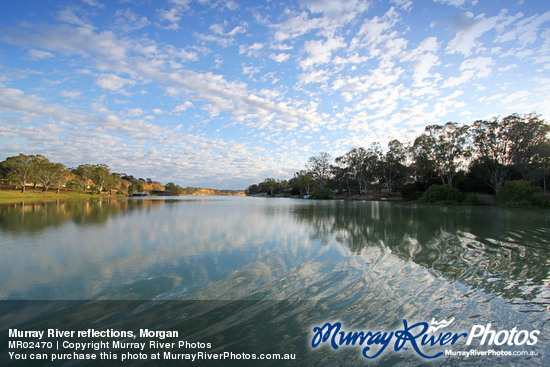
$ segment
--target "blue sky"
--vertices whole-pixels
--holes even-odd
[[[540,113],[546,120],[550,114],[550,6],[546,1],[528,0],[337,1],[333,0],[273,1],[202,0],[132,1],[10,1],[0,1],[0,160],[19,153],[40,154],[71,167],[84,163],[107,163],[113,171],[185,186],[242,189],[267,177],[287,179],[304,166],[308,158],[325,151],[336,157],[356,147],[378,142],[384,146],[392,138],[410,142],[429,124],[462,123],[515,113]]]

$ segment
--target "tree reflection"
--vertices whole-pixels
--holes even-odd
[[[158,208],[162,205],[177,202],[177,200],[141,200],[87,200],[22,203],[0,205],[0,231],[14,234],[19,233],[39,233],[49,227],[58,227],[69,221],[79,225],[91,225],[105,223],[111,217],[139,210],[149,211]]]
[[[535,210],[506,210],[494,208],[401,205],[392,203],[372,202],[328,202],[316,205],[298,206],[294,212],[297,219],[313,226],[316,239],[323,243],[334,241],[344,244],[356,255],[363,255],[373,267],[378,260],[374,249],[381,246],[390,249],[393,254],[406,261],[411,261],[426,268],[435,275],[511,299],[536,300],[547,285],[549,275],[547,262],[550,257],[550,218],[546,212]]]

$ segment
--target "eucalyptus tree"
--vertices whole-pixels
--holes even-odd
[[[529,173],[532,168],[535,156],[542,157],[544,152],[542,145],[549,142],[548,135],[550,131],[550,126],[536,114],[529,114],[522,117],[516,115],[512,115],[505,118],[512,120],[511,134],[511,138],[514,148],[512,151],[512,157],[514,168],[525,175]]]
[[[331,169],[331,157],[329,153],[323,152],[318,156],[310,157],[306,166],[307,171],[311,173],[316,181],[317,181],[320,188],[323,188],[325,184],[330,177]]]
[[[16,182],[21,186],[21,192],[24,194],[26,185],[30,180],[35,180],[37,167],[38,163],[46,158],[41,155],[29,155],[19,154],[19,156],[8,157],[2,164],[8,180]]]
[[[299,192],[302,196],[311,194],[315,186],[315,180],[312,174],[306,170],[302,170],[295,173],[293,177],[289,181],[289,185]]]
[[[534,171],[535,177],[542,179],[543,185],[543,191],[545,195],[547,192],[547,178],[550,174],[550,142],[548,140],[540,144],[536,148],[533,156],[532,163],[534,167]]]
[[[54,173],[51,179],[51,186],[56,188],[57,194],[59,194],[61,186],[65,185],[68,179],[70,174],[70,170],[60,163],[56,164],[52,167]]]
[[[537,148],[548,141],[549,126],[536,115],[527,115],[523,117],[515,114],[500,119],[496,118],[489,120],[478,120],[473,125],[474,145],[476,149],[478,162],[485,167],[486,177],[486,182],[494,191],[497,197],[504,182],[514,167],[519,171],[525,171],[533,161],[533,157],[537,155]]]
[[[183,190],[184,189],[180,186],[172,182],[170,182],[165,185],[165,190],[170,192],[173,196],[178,196],[182,194]],[[256,186],[257,188],[257,184],[252,186]]]
[[[57,187],[59,193],[59,187],[64,184],[67,176],[66,168],[63,164],[50,162],[47,158],[43,158],[45,159],[39,161],[36,166],[35,176],[37,180],[37,182],[41,184],[43,192],[46,192],[50,186]]]
[[[380,156],[379,164],[380,170],[380,175],[389,194],[392,193],[392,189],[397,178],[403,175],[405,171],[405,167],[404,163],[407,155],[407,149],[404,144],[397,140],[393,140],[388,143],[388,151],[384,154]]]
[[[436,174],[437,166],[435,152],[435,138],[431,135],[424,133],[415,139],[414,144],[408,149],[412,159],[411,168],[417,182],[423,183],[424,189],[428,189],[428,183],[433,179]]]
[[[92,180],[97,187],[99,194],[102,191],[111,178],[111,174],[110,170],[108,166],[104,164],[97,164],[92,166]]]
[[[461,125],[454,122],[449,122],[444,125],[430,125],[426,126],[425,131],[433,138],[433,157],[435,158],[436,170],[441,177],[443,183],[453,185],[453,179],[461,165],[465,164],[466,159],[470,157],[472,152],[470,141],[469,125]]]
[[[357,185],[359,195],[367,185],[367,163],[368,153],[364,148],[360,147],[358,148],[354,148],[342,156],[336,158],[335,161],[337,165],[336,170],[337,174],[343,179],[349,192],[351,192],[350,181],[353,180]]]
[[[115,173],[111,173],[109,177],[107,179],[105,183],[105,188],[109,190],[109,195],[112,195],[112,191],[118,189],[116,188],[120,187],[121,181],[121,177],[119,174]]]
[[[82,164],[77,167],[77,168],[72,170],[72,173],[76,176],[78,180],[80,180],[82,187],[84,191],[87,189],[88,185],[88,180],[91,180],[93,176],[93,171],[94,167],[90,164]]]

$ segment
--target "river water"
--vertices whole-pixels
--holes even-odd
[[[213,351],[295,353],[297,359],[287,365],[425,365],[550,365],[550,306],[550,212],[542,210],[451,206],[425,206],[387,202],[325,201],[239,197],[182,197],[95,201],[83,201],[0,205],[0,328],[4,344],[8,328],[63,324],[67,328],[148,327],[184,329],[189,340],[210,341]],[[419,347],[428,357],[444,351],[483,351],[500,355],[443,355],[433,360],[422,358],[410,342],[399,349],[393,339],[377,358],[367,359],[362,355],[364,346],[331,347],[329,340],[312,349],[313,328],[341,322],[343,331],[397,331],[415,323],[434,324],[445,319],[453,323],[435,332],[470,333],[489,327],[500,335],[492,345],[478,337],[468,346],[464,336],[454,344]],[[505,340],[515,327],[516,342]],[[375,343],[367,354],[372,356],[380,345]],[[535,330],[536,344],[526,336]]]

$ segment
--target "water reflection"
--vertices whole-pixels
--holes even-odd
[[[133,210],[150,210],[159,206],[176,202],[176,200],[145,200],[134,199],[130,200],[81,200],[65,201],[21,203],[0,205],[0,231],[12,234],[19,233],[38,233],[50,226],[59,226],[68,221],[84,225],[105,223],[109,217],[118,215]]]
[[[380,255],[381,249],[386,249],[405,261],[411,261],[428,269],[436,276],[462,282],[470,286],[511,299],[533,300],[548,295],[547,289],[549,273],[547,261],[550,257],[550,235],[549,214],[544,211],[457,207],[403,205],[377,202],[361,203],[339,202],[297,207],[293,212],[297,219],[312,226],[314,237],[323,243],[329,243],[333,239],[349,247],[352,252],[358,255],[365,254],[369,264],[374,267],[381,259]]]
[[[345,324],[368,328],[395,327],[404,318],[415,320],[447,319],[456,316],[456,330],[468,330],[473,323],[498,323],[509,329],[513,327],[544,330],[548,315],[548,265],[550,246],[549,217],[546,211],[402,205],[391,203],[284,200],[253,198],[212,198],[163,200],[127,200],[108,202],[74,202],[0,207],[0,300],[40,299],[75,300],[247,300],[247,306],[235,316],[219,324],[211,335],[234,335],[238,325],[243,336],[256,332],[254,313],[270,309],[270,330],[280,330],[280,336],[287,337],[289,346],[307,342],[306,330],[322,321],[341,319]],[[550,345],[548,333],[542,332],[539,344],[543,351]],[[349,365],[363,365],[364,361],[351,350],[354,359]],[[269,300],[284,301],[274,308],[262,306]],[[334,355],[325,351],[315,360],[334,359]]]
[[[344,261],[347,280],[375,273],[398,259],[420,265],[435,277],[460,282],[473,288],[513,300],[525,300],[544,305],[548,296],[550,245],[550,219],[547,212],[534,210],[403,205],[377,202],[310,202],[291,200],[271,200],[203,198],[173,199],[152,200],[77,201],[10,205],[0,206],[0,231],[3,255],[1,272],[5,281],[0,290],[1,298],[26,298],[39,296],[46,299],[99,298],[124,299],[187,298],[208,299],[217,298],[241,299],[249,297],[314,297],[326,293],[328,285],[316,292],[303,287],[311,275],[321,272],[335,275],[335,269]]]

